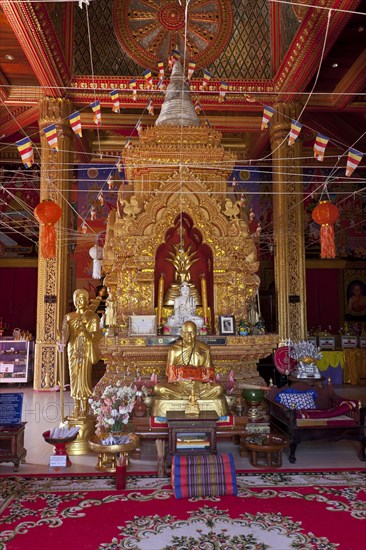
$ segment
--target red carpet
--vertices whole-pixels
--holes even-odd
[[[311,472],[298,473],[278,471],[274,472],[237,474],[238,496],[199,498],[176,500],[173,495],[169,480],[148,476],[128,476],[127,491],[114,490],[114,478],[109,476],[4,477],[0,479],[2,489],[0,549],[5,550],[68,550],[128,548],[154,550],[167,549],[192,550],[205,549],[287,550],[363,550],[366,532],[365,474],[359,471]]]

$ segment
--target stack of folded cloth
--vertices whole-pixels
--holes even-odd
[[[210,496],[237,495],[236,475],[233,457],[231,453],[219,455],[198,455],[194,456],[180,455],[174,455],[172,465],[171,474],[171,478],[174,494],[177,499],[204,496]]]

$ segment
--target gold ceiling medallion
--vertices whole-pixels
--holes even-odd
[[[145,67],[156,69],[158,61],[167,60],[172,50],[177,48],[180,52],[184,52],[185,18],[186,0],[179,4],[177,0],[163,0],[159,2],[148,2],[140,0],[115,0],[113,11],[113,21],[117,38],[121,46],[134,61]],[[188,8],[187,43],[187,58],[199,62],[200,66],[204,67],[215,61],[226,47],[231,37],[233,25],[233,13],[230,0],[190,0]]]

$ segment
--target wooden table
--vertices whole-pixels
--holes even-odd
[[[166,468],[169,469],[171,465],[174,454],[188,455],[217,454],[216,440],[217,422],[219,417],[215,411],[201,411],[199,416],[187,416],[180,411],[168,411],[167,415],[169,446],[166,456]]]
[[[25,463],[25,459],[27,452],[24,446],[24,433],[26,422],[23,422],[14,426],[8,426],[4,425],[0,426],[0,462],[13,462],[14,466],[13,471],[18,473],[20,462]]]
[[[276,468],[282,466],[282,451],[288,441],[282,436],[270,434],[259,434],[247,437],[244,442],[246,447],[251,453],[251,464],[255,467],[267,467]]]

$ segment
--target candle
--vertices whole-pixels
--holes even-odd
[[[208,321],[208,311],[207,290],[207,284],[206,279],[204,274],[202,274],[201,277],[201,296],[202,302],[203,316],[206,324]]]
[[[158,288],[158,292],[157,311],[158,325],[162,325],[162,312],[163,308],[164,290],[164,274],[161,274],[159,281]]]
[[[257,295],[257,299],[258,313],[260,317],[261,315],[260,303],[259,294],[259,288],[258,286]]]

